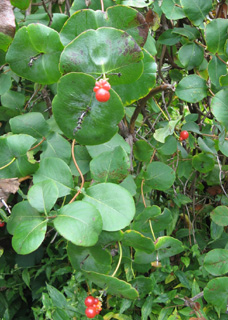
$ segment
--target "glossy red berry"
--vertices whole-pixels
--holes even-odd
[[[184,130],[185,131],[181,131],[180,136],[180,141],[186,140],[189,136],[189,133],[188,132]]]
[[[93,301],[95,300],[93,296],[87,296],[84,302],[87,307],[92,307],[93,306],[95,302]]]
[[[2,221],[0,221],[0,227],[4,227],[5,223]]]
[[[94,298],[94,304],[97,305],[100,301],[98,298]]]
[[[85,311],[86,316],[89,318],[94,318],[95,317],[97,313],[96,312],[96,308],[94,307],[87,307]]]
[[[96,96],[95,94],[97,100],[100,102],[105,102],[109,100],[110,96],[110,95],[109,91],[106,90],[102,88],[101,88],[96,92]]]

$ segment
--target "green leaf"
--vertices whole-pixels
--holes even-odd
[[[127,6],[131,6],[139,8],[147,7],[148,6],[152,3],[153,3],[153,0],[120,0],[120,3]]]
[[[132,299],[136,299],[138,296],[138,292],[128,283],[124,281],[111,276],[101,274],[94,272],[87,272],[87,277],[94,283],[98,286],[105,290],[112,295],[115,295],[124,298]]]
[[[87,74],[77,73],[69,73],[61,78],[58,84],[57,93],[53,101],[53,111],[56,122],[60,128],[68,138],[75,139],[81,144],[94,145],[103,143],[111,139],[117,131],[117,126],[124,114],[122,103],[118,95],[111,89],[110,92],[111,95],[110,100],[104,103],[97,101],[93,92],[93,88],[95,84],[95,79]],[[81,128],[74,134],[76,128],[78,124],[78,120],[84,111],[86,113],[81,124]],[[89,106],[91,109],[87,110]]]
[[[69,243],[67,249],[67,251],[70,261],[72,265],[75,270],[79,270],[81,269],[87,271],[92,271],[105,274],[109,273],[111,268],[111,262],[112,260],[111,255],[108,250],[106,250],[102,247],[97,245],[92,247],[87,248],[76,246],[71,243]]]
[[[77,146],[74,147],[74,153],[76,160],[77,158],[77,163],[83,175],[90,171],[90,167],[89,166],[91,159],[86,147],[77,145]],[[72,158],[69,166],[74,176],[80,176],[80,175],[73,161],[73,159]]]
[[[227,103],[228,95],[228,88],[220,90],[217,94],[216,92],[215,96],[212,99],[211,106],[211,110],[217,121],[221,122],[226,128],[228,131],[228,107]]]
[[[181,99],[188,102],[193,103],[197,102],[201,100],[207,96],[207,90],[206,81],[200,77],[196,75],[189,75],[182,79],[177,86],[176,91],[177,96]]]
[[[42,151],[40,158],[42,160],[45,158],[52,157],[59,158],[66,162],[67,164],[70,162],[71,156],[71,146],[67,139],[63,137],[59,134],[55,132],[51,132],[47,137],[45,141],[42,144]]]
[[[121,136],[117,133],[108,141],[106,143],[97,145],[95,146],[86,146],[87,149],[89,153],[92,158],[96,157],[102,153],[108,151],[113,151],[117,146],[121,146],[129,155],[130,151],[130,147],[128,143],[124,140],[122,136]]]
[[[70,241],[74,244],[80,246],[91,246],[95,245],[98,240],[98,237],[102,230],[102,219],[98,210],[93,206],[87,203],[81,201],[77,201],[64,206],[58,211],[57,216],[54,220],[54,225],[58,232],[66,239]]]
[[[126,230],[123,236],[123,245],[130,246],[131,246],[134,248],[138,249],[147,253],[152,253],[155,249],[154,243],[153,243],[152,239],[149,238],[144,236],[140,233],[136,231],[132,230]]]
[[[29,113],[17,116],[9,120],[12,132],[16,134],[21,133],[27,134],[32,136],[37,139],[43,138],[47,135],[49,131],[49,127],[46,121],[41,113],[35,112],[31,112]]]
[[[134,196],[136,195],[136,191],[137,187],[133,177],[132,175],[128,175],[120,184],[120,186],[124,187],[127,191],[128,190],[131,195]]]
[[[90,9],[81,10],[74,13],[68,20],[64,25],[61,31],[60,36],[62,42],[65,46],[74,39],[80,34],[88,29],[92,29],[96,30],[100,27],[111,27],[123,30],[133,37],[142,48],[146,41],[148,33],[148,26],[145,19],[143,15],[136,10],[132,8],[121,5],[116,5],[107,9],[105,13],[99,10],[95,11]]]
[[[0,95],[2,95],[8,91],[10,89],[11,85],[11,77],[9,73],[3,74],[5,73],[1,73],[0,76]]]
[[[55,307],[66,308],[67,304],[67,301],[64,295],[58,290],[54,287],[48,284],[46,284],[49,295],[52,300],[53,304]]]
[[[86,4],[84,0],[75,0],[72,5],[70,11],[71,16],[75,11],[77,11],[83,9],[88,9],[88,6],[91,9],[96,10],[100,10],[101,8],[101,4],[99,2],[93,1],[88,5]],[[104,5],[104,10],[108,10],[106,9],[110,6],[113,6],[113,1],[111,0],[105,0],[103,1]]]
[[[120,146],[111,151],[105,152],[101,154],[95,158],[90,162],[90,168],[92,177],[95,181],[102,182],[109,182],[118,183],[125,179],[129,173],[128,171],[130,167],[129,158],[127,154],[121,146]]]
[[[25,97],[22,93],[10,90],[6,92],[1,96],[1,102],[2,106],[6,107],[11,109],[20,111],[24,105],[25,101]]]
[[[128,191],[122,187],[118,185],[110,183],[103,183],[93,186],[86,190],[86,195],[82,200],[94,205],[100,212],[103,222],[103,230],[110,231],[116,231],[124,228],[129,225],[134,216],[135,212],[135,207],[134,202],[132,197]]]
[[[188,43],[182,46],[178,53],[178,57],[182,65],[188,70],[190,70],[196,67],[199,67],[202,62],[204,58],[204,49],[200,46],[193,42],[194,43]]]
[[[54,181],[50,180],[46,180],[41,182],[34,185],[29,189],[28,196],[28,200],[31,206],[40,212],[45,212],[46,215],[52,208],[56,202],[58,198],[58,189]]]
[[[38,23],[36,24],[31,24],[27,27],[23,27],[18,30],[6,56],[6,60],[10,65],[11,69],[18,75],[35,82],[43,84],[49,84],[57,82],[60,76],[58,65],[59,59],[63,46],[60,41],[59,34],[52,29]]]
[[[143,276],[139,276],[134,279],[135,280],[130,281],[130,283],[138,292],[141,299],[143,298],[153,290],[154,284],[152,280],[152,279]]]
[[[206,36],[207,50],[214,54],[218,53],[219,54],[224,54],[224,49],[225,43],[228,37],[227,34],[228,23],[227,19],[224,19],[219,18],[212,20],[208,25],[207,23],[206,28],[205,30]]]
[[[219,309],[223,312],[226,312],[227,308],[228,290],[228,278],[226,277],[223,277],[219,278],[213,279],[209,281],[204,289],[204,297],[209,304],[211,304]]]
[[[28,8],[30,3],[30,0],[10,0],[11,4],[15,7],[20,8],[18,9],[24,10]]]
[[[122,101],[125,106],[129,105],[147,95],[154,86],[155,84],[156,77],[157,63],[156,65],[155,60],[144,48],[143,50],[144,56],[143,60],[144,68],[143,72],[139,79],[132,83],[126,84],[125,85],[120,83],[119,85],[117,84],[113,86],[113,89],[118,93],[121,98]]]
[[[13,135],[4,137],[0,137],[0,148],[1,152],[0,163],[0,168],[6,166],[5,168],[0,170],[0,178],[4,178],[23,177],[27,175],[32,174],[37,168],[39,164],[32,164],[28,161],[27,152],[31,146],[35,143],[36,139],[28,135],[20,134],[18,135]],[[5,166],[10,163],[12,161],[11,165]]]
[[[58,188],[59,193],[59,197],[65,196],[66,195],[70,193],[73,188],[73,181],[70,169],[64,161],[58,158],[45,158],[40,162],[40,166],[39,168],[34,175],[33,180],[34,184],[41,182],[45,180],[53,180],[56,184]]]
[[[175,127],[180,120],[182,118],[180,117],[177,118],[179,119],[170,121],[164,126],[166,127],[160,128],[155,130],[154,137],[156,140],[162,143],[165,143],[165,139],[169,136],[173,134],[174,132]]]
[[[150,185],[152,189],[159,190],[166,190],[170,188],[173,184],[175,180],[175,174],[174,170],[169,167],[169,166],[161,162],[156,162],[154,161],[147,166],[147,170],[145,173],[145,179],[149,181],[146,183]]]
[[[161,34],[161,35],[158,40],[158,42],[164,45],[172,46],[179,42],[180,42],[181,38],[179,35],[172,33],[172,29],[170,29],[165,31]]]
[[[202,23],[206,16],[212,8],[212,1],[210,0],[191,0],[193,1],[185,0],[180,0],[183,8],[184,12],[189,19],[194,25],[198,26]]]
[[[200,33],[198,29],[189,25],[184,24],[183,26],[185,27],[181,28],[174,28],[172,32],[183,36],[188,38],[190,41],[194,41],[196,39],[200,37]]]
[[[210,215],[212,220],[215,223],[220,226],[227,226],[228,224],[228,207],[224,206],[218,206],[212,211]]]
[[[133,146],[134,154],[135,158],[141,161],[149,161],[153,152],[153,148],[146,142],[148,141],[143,140],[139,140],[135,142]]]
[[[175,20],[184,18],[185,17],[185,13],[184,13],[183,9],[175,4],[180,5],[180,0],[163,0],[161,7],[162,10],[166,17],[169,19]]]
[[[226,66],[222,61],[217,58],[219,57],[213,56],[208,65],[208,71],[211,82],[217,87],[220,87],[220,80],[219,78],[227,73]]]
[[[227,262],[228,258],[228,250],[224,249],[214,249],[207,253],[204,260],[204,267],[207,271],[208,272],[214,276],[220,276],[226,274],[228,271],[228,266]]]
[[[109,81],[112,85],[120,83],[131,83],[139,78],[143,71],[143,64],[141,60],[143,59],[143,52],[132,37],[123,31],[112,28],[103,27],[96,30],[88,30],[82,33],[75,39],[66,46],[60,58],[60,71],[65,74],[71,72],[83,72],[92,75],[96,78],[105,73],[109,76]],[[121,77],[114,75],[110,75],[114,73],[121,73]]]
[[[13,38],[2,32],[0,32],[0,50],[4,50],[2,51],[7,52],[7,50],[13,39]]]
[[[192,164],[194,168],[198,171],[202,173],[206,173],[212,170],[214,166],[214,160],[210,157],[205,154],[205,153],[201,153],[197,155],[195,155],[192,159]]]
[[[47,226],[47,220],[37,212],[31,211],[26,220],[22,219],[24,220],[19,224],[17,226],[15,229],[12,241],[12,245],[14,249],[18,254],[25,255],[30,253],[34,251],[40,246],[43,241],[45,237]]]

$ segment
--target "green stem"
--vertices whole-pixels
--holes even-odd
[[[16,159],[15,156],[9,163],[2,167],[0,167],[0,171],[1,170],[7,167],[13,163]]]
[[[116,274],[120,266],[122,258],[122,247],[120,242],[118,241],[119,248],[120,254],[118,263],[112,275],[110,276],[113,277],[116,275]]]
[[[150,219],[149,221],[150,229],[155,243],[156,239],[153,229],[152,224]]]

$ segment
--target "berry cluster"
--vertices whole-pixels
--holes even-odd
[[[96,99],[100,102],[105,102],[109,100],[110,96],[109,90],[111,89],[111,85],[104,79],[101,79],[95,83],[95,86],[93,90],[96,94]]]
[[[184,130],[185,131],[181,131],[180,136],[179,140],[180,138],[180,141],[186,140],[189,136],[189,133],[188,132]]]
[[[102,305],[101,301],[97,298],[95,298],[92,296],[87,296],[84,302],[87,308],[86,307],[85,313],[88,318],[93,318],[97,315],[99,314],[102,309]]]
[[[0,220],[0,227],[4,227],[5,223],[4,222]]]

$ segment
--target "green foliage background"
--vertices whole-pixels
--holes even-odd
[[[228,206],[227,184],[228,128],[228,34],[227,1],[197,0],[142,0],[66,1],[11,0],[13,10],[8,6],[8,14],[16,20],[15,36],[9,35],[7,22],[0,36],[0,218],[5,224],[0,230],[0,320],[40,319],[64,320],[73,319],[86,319],[84,300],[88,293],[101,298],[103,308],[97,319],[143,320],[204,319],[227,319],[228,281]],[[96,80],[105,76],[111,85],[109,102],[97,102],[93,90]],[[189,131],[189,138],[184,141],[178,140],[181,130]]]

